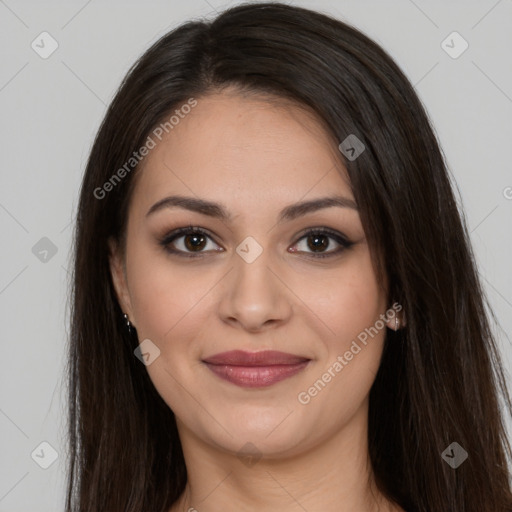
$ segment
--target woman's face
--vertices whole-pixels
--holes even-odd
[[[148,154],[132,198],[127,226],[126,275],[122,268],[122,256],[114,251],[111,266],[119,302],[135,327],[149,357],[146,368],[157,391],[176,415],[181,437],[198,438],[216,448],[236,453],[249,442],[268,457],[297,454],[338,433],[354,419],[365,417],[369,391],[379,366],[387,326],[394,327],[394,319],[382,322],[387,309],[385,285],[377,282],[364,232],[345,171],[337,157],[337,149],[311,115],[295,107],[281,108],[263,101],[225,93],[204,97],[162,138]],[[235,350],[251,353],[270,350],[291,354],[308,361],[301,365],[289,360],[276,367],[277,360],[263,361],[260,368],[205,364],[213,355]],[[182,196],[194,201],[215,202],[228,217],[220,219],[218,207],[194,211],[169,203],[148,213],[154,205],[171,196]],[[340,197],[339,205],[320,208],[296,206],[300,203]],[[202,229],[203,233],[191,232],[171,237],[175,230],[191,226]]]

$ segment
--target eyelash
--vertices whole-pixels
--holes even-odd
[[[203,257],[204,252],[192,253],[187,253],[183,251],[170,248],[169,245],[182,236],[192,234],[199,234],[212,238],[207,231],[201,228],[190,225],[189,226],[177,229],[165,235],[159,242],[166,252],[182,257],[191,258]],[[353,243],[339,233],[323,227],[321,228],[310,228],[300,237],[294,245],[303,239],[313,235],[324,235],[335,240],[341,247],[333,251],[326,253],[305,253],[314,258],[323,258],[336,256],[353,245]]]

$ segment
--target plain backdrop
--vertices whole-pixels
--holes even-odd
[[[160,36],[188,19],[211,16],[236,2],[210,0],[132,2],[90,0],[51,2],[0,0],[0,108],[1,152],[0,225],[3,243],[0,255],[1,368],[0,373],[0,512],[53,512],[63,509],[66,472],[66,401],[64,372],[67,338],[67,288],[71,237],[79,187],[92,141],[111,98],[130,65]],[[510,160],[512,125],[512,0],[445,1],[401,0],[387,1],[327,0],[289,2],[327,12],[363,31],[388,51],[412,82],[433,123],[449,167],[457,182],[485,288],[501,326],[500,343],[508,375],[512,366],[512,349],[508,334],[512,329],[512,176]],[[53,45],[59,45],[49,57],[40,56]],[[465,46],[469,47],[455,59],[454,55]],[[47,469],[40,467],[54,460]]]

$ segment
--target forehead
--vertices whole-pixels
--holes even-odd
[[[155,146],[144,159],[133,195],[147,203],[155,200],[167,193],[182,193],[227,202],[237,200],[246,205],[258,200],[275,198],[279,203],[296,201],[308,194],[317,195],[327,192],[338,191],[348,197],[352,197],[346,171],[343,166],[336,144],[314,114],[288,102],[268,101],[264,98],[244,97],[230,92],[197,98],[197,104],[186,114],[181,114],[178,122],[158,139],[152,135]]]

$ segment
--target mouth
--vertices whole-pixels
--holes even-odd
[[[266,387],[293,376],[303,370],[309,363],[311,359],[287,353],[274,351],[247,352],[236,350],[217,354],[207,358],[202,361],[215,375],[238,386],[249,388]]]

